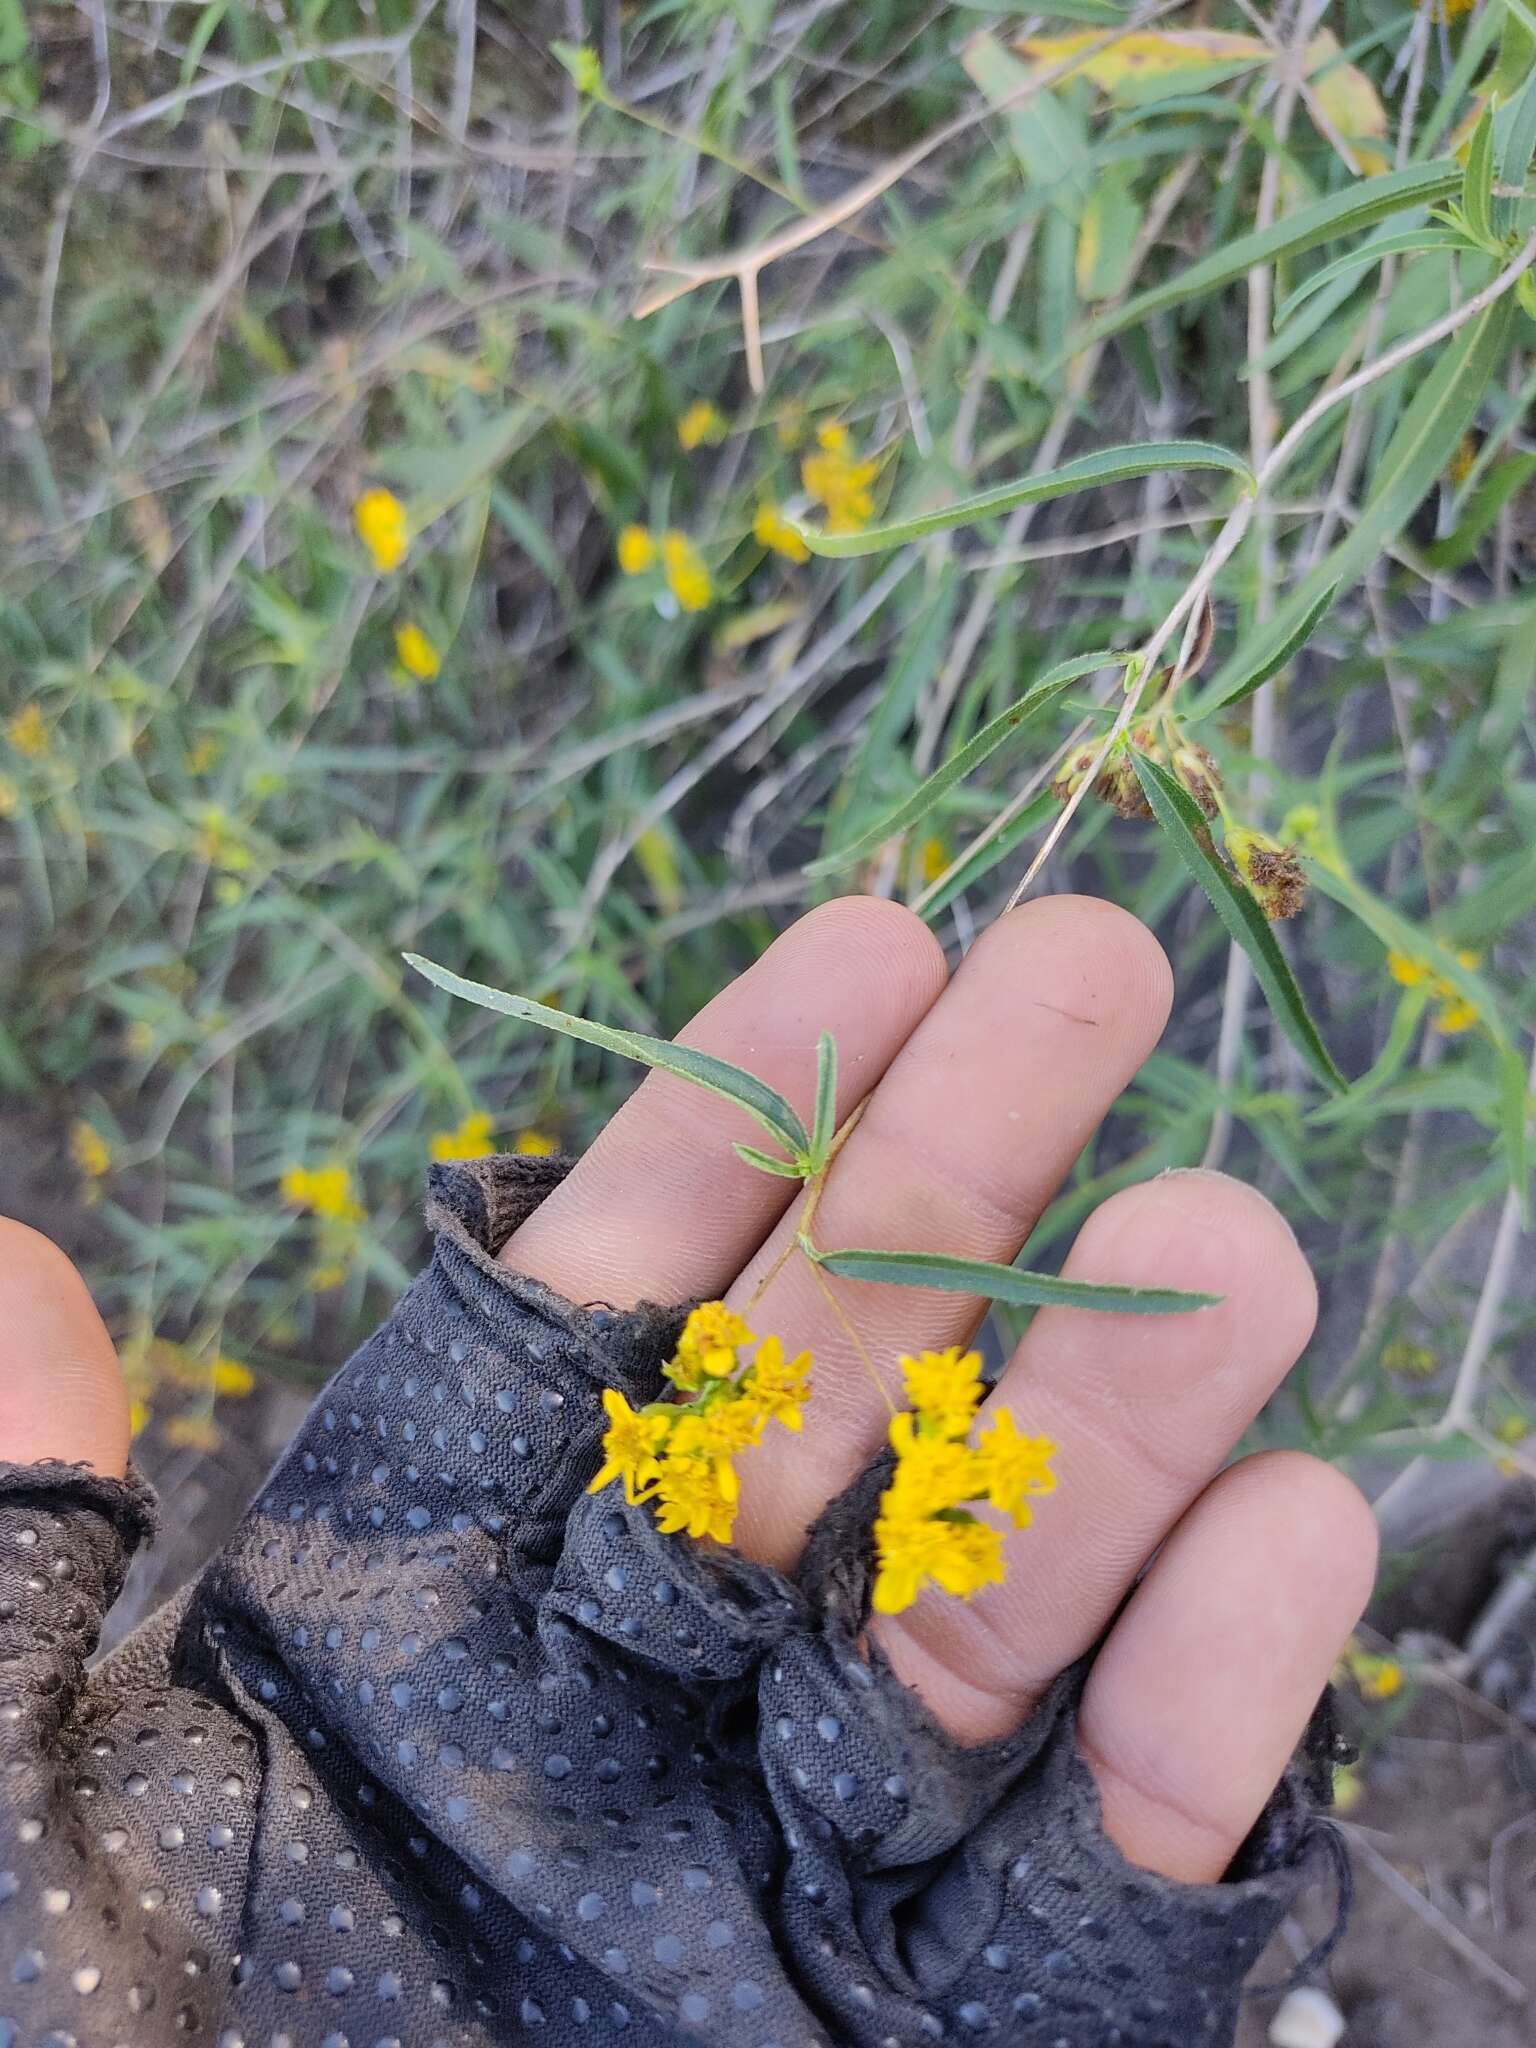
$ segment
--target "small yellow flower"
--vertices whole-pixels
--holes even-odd
[[[317,1264],[309,1271],[305,1281],[306,1288],[313,1293],[329,1292],[343,1284],[347,1277],[348,1267],[345,1261],[336,1260]]]
[[[70,1155],[76,1167],[87,1180],[95,1180],[104,1177],[111,1169],[111,1153],[106,1141],[90,1122],[78,1119],[72,1126],[69,1143]]]
[[[0,820],[14,815],[19,807],[20,797],[17,785],[9,776],[0,773]]]
[[[531,1128],[518,1133],[511,1148],[515,1154],[528,1157],[544,1157],[554,1155],[559,1150],[558,1139],[544,1132]]]
[[[222,809],[206,805],[198,814],[199,823],[194,845],[198,858],[226,874],[239,873],[249,868],[252,862],[251,850],[238,838],[238,829]]]
[[[993,1507],[1010,1516],[1017,1528],[1027,1527],[1033,1518],[1028,1497],[1048,1494],[1056,1488],[1056,1478],[1050,1464],[1057,1446],[1048,1438],[1019,1436],[1010,1412],[1000,1410],[980,1437],[972,1454],[984,1493]]]
[[[48,753],[51,747],[51,737],[48,724],[39,706],[34,702],[24,706],[11,717],[5,727],[6,736],[12,748],[25,758],[36,759]]]
[[[703,1459],[668,1459],[654,1491],[657,1526],[665,1534],[685,1533],[696,1539],[708,1537],[723,1544],[730,1542],[736,1511],[736,1499],[722,1491],[715,1464]]]
[[[642,574],[654,566],[658,556],[658,550],[653,536],[642,526],[630,523],[621,530],[617,543],[617,559],[622,573],[629,576]]]
[[[1436,1014],[1436,1024],[1441,1032],[1448,1035],[1460,1034],[1478,1022],[1481,1013],[1476,1005],[1465,998],[1457,996],[1443,1004]]]
[[[1386,1345],[1381,1353],[1381,1366],[1389,1373],[1406,1378],[1430,1378],[1438,1370],[1440,1362],[1435,1352],[1427,1346],[1416,1344],[1405,1338],[1398,1338]]]
[[[925,1425],[947,1437],[963,1438],[969,1429],[984,1391],[980,1376],[981,1354],[952,1346],[940,1353],[925,1351],[915,1357],[903,1355],[900,1361],[909,1403]]]
[[[610,1423],[601,1445],[604,1462],[587,1489],[594,1494],[616,1479],[623,1482],[626,1498],[632,1505],[639,1503],[662,1477],[662,1464],[657,1454],[667,1442],[675,1417],[667,1411],[635,1411],[621,1392],[605,1388],[601,1399]]]
[[[256,1385],[255,1375],[247,1365],[229,1357],[219,1356],[214,1361],[210,1376],[215,1394],[229,1398],[241,1399],[251,1395]]]
[[[1391,978],[1405,988],[1421,987],[1433,978],[1432,971],[1427,963],[1394,949],[1388,953],[1386,965]]]
[[[871,488],[879,472],[878,463],[854,459],[848,428],[840,423],[826,423],[817,432],[818,449],[804,456],[801,463],[801,481],[807,495],[824,507],[828,532],[853,532],[866,525],[873,516],[874,506]]]
[[[738,1350],[756,1339],[744,1319],[717,1300],[700,1304],[688,1316],[666,1374],[674,1385],[685,1391],[695,1390],[714,1380],[728,1378],[736,1368]]]
[[[776,1336],[768,1336],[759,1344],[752,1364],[742,1383],[743,1396],[765,1417],[775,1418],[787,1429],[798,1433],[802,1428],[802,1410],[810,1394],[811,1352],[803,1350],[792,1359],[786,1357],[782,1341]]]
[[[221,1440],[219,1429],[211,1416],[199,1413],[172,1415],[165,1424],[163,1433],[167,1444],[174,1448],[191,1450],[209,1454],[217,1450]]]
[[[810,559],[810,550],[798,529],[785,518],[777,505],[770,502],[759,507],[754,520],[753,535],[760,544],[794,562],[802,563]]]
[[[1448,465],[1447,473],[1454,484],[1459,485],[1464,482],[1474,466],[1478,451],[1478,443],[1472,435],[1464,435],[1453,454]]]
[[[968,1518],[907,1520],[882,1516],[874,1524],[878,1567],[871,1600],[877,1612],[894,1616],[911,1606],[929,1580],[946,1592],[968,1599],[987,1584],[1000,1582],[1003,1576],[1001,1531]]]
[[[1530,1425],[1523,1416],[1517,1413],[1511,1413],[1502,1420],[1494,1432],[1499,1441],[1512,1447],[1521,1444],[1531,1432]]]
[[[1363,1699],[1375,1703],[1384,1702],[1400,1693],[1405,1683],[1404,1673],[1400,1664],[1389,1658],[1360,1654],[1353,1659],[1351,1667]]]
[[[388,489],[375,488],[361,494],[354,507],[354,520],[359,537],[370,554],[378,573],[388,575],[397,570],[406,559],[411,539],[408,514],[402,502]]]
[[[948,868],[950,861],[949,851],[944,839],[931,835],[923,841],[919,849],[918,866],[920,878],[926,887],[938,881]]]
[[[699,400],[689,406],[678,421],[677,434],[679,443],[684,451],[691,452],[705,444],[717,445],[725,436],[728,430],[728,423],[715,405],[707,400]]]
[[[733,1397],[717,1399],[680,1409],[668,1443],[668,1469],[675,1460],[705,1460],[712,1468],[719,1498],[734,1505],[739,1497],[739,1481],[732,1461],[736,1455],[760,1442],[766,1418],[751,1401]]]
[[[435,1133],[430,1140],[430,1156],[434,1161],[442,1162],[478,1159],[493,1154],[495,1149],[491,1136],[494,1120],[489,1112],[478,1112],[467,1115],[455,1130]]]
[[[397,656],[401,666],[408,676],[420,681],[432,681],[441,671],[441,659],[436,648],[425,632],[416,623],[408,622],[396,627],[394,637]]]
[[[890,1419],[889,1439],[897,1454],[896,1467],[881,1503],[881,1515],[890,1520],[919,1520],[937,1516],[980,1494],[982,1488],[973,1453],[964,1443],[920,1434],[913,1415],[900,1412]]]
[[[666,582],[681,609],[686,612],[698,612],[707,608],[714,597],[714,587],[709,571],[693,542],[682,532],[674,530],[663,535],[662,557]]]
[[[133,1397],[129,1404],[129,1425],[131,1438],[138,1438],[148,1426],[151,1419],[151,1410],[141,1398]]]
[[[343,1164],[333,1162],[319,1168],[291,1167],[284,1172],[280,1185],[281,1199],[326,1220],[347,1223],[361,1223],[365,1213],[354,1192],[350,1170]]]

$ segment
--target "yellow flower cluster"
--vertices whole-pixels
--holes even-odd
[[[280,1185],[282,1199],[327,1221],[352,1224],[360,1223],[366,1214],[355,1194],[350,1170],[342,1163],[332,1162],[318,1168],[290,1167],[283,1173]]]
[[[378,574],[390,575],[403,564],[409,550],[411,537],[409,519],[404,504],[391,492],[381,487],[363,492],[354,505],[354,521],[358,535],[371,557]]]
[[[455,1130],[435,1133],[430,1140],[430,1156],[434,1161],[443,1162],[478,1159],[492,1154],[496,1150],[492,1140],[493,1118],[489,1112],[475,1112],[466,1116]]]
[[[1435,1022],[1441,1032],[1451,1035],[1465,1031],[1478,1021],[1480,1013],[1476,1005],[1462,995],[1453,982],[1438,973],[1427,961],[1394,950],[1388,953],[1387,965],[1390,976],[1404,988],[1426,987],[1437,1004]],[[1457,949],[1455,957],[1463,967],[1472,970],[1480,966],[1481,954],[1469,949]]]
[[[696,613],[707,608],[715,596],[712,576],[693,542],[679,530],[668,530],[659,541],[643,527],[633,524],[621,530],[617,544],[617,557],[620,569],[627,577],[645,574],[660,562],[666,583],[681,610]]]
[[[717,407],[711,401],[699,400],[689,406],[679,419],[677,429],[678,442],[685,452],[692,452],[702,445],[715,445],[723,440],[728,430],[728,423]]]
[[[1004,1577],[1001,1530],[969,1513],[966,1503],[987,1503],[1022,1529],[1032,1521],[1031,1498],[1051,1492],[1057,1483],[1050,1464],[1057,1448],[1049,1439],[1020,1436],[1009,1413],[1000,1410],[973,1445],[968,1441],[983,1394],[979,1354],[956,1346],[901,1359],[909,1408],[891,1418],[890,1435],[897,1466],[881,1500],[875,1530],[878,1569],[873,1592],[873,1608],[883,1614],[898,1614],[912,1605],[927,1582],[964,1599]]]
[[[874,504],[871,488],[879,472],[878,462],[857,460],[848,427],[839,422],[827,422],[818,429],[816,449],[802,457],[800,478],[807,495],[825,509],[827,530],[832,533],[857,531],[873,518]]]
[[[779,506],[771,502],[765,502],[759,507],[754,519],[753,536],[763,546],[795,563],[803,563],[810,558],[810,550],[797,527],[785,518]]]
[[[665,1373],[674,1388],[690,1397],[682,1402],[656,1402],[635,1411],[622,1393],[609,1388],[601,1396],[609,1424],[603,1443],[603,1463],[588,1489],[594,1493],[618,1480],[630,1504],[652,1503],[660,1530],[729,1543],[740,1498],[735,1458],[758,1443],[769,1420],[798,1432],[809,1391],[810,1352],[790,1358],[776,1335],[759,1340],[741,1317],[716,1300],[691,1311]],[[757,1346],[750,1363],[741,1360],[742,1349]]]
[[[18,754],[30,759],[40,758],[50,750],[51,738],[46,718],[37,703],[28,703],[12,715],[5,726],[5,735],[10,745]]]
[[[526,1129],[515,1138],[512,1148],[513,1152],[521,1156],[544,1157],[553,1155],[559,1148],[557,1139],[550,1134],[534,1129]]]

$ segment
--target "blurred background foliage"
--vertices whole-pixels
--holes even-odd
[[[670,1034],[806,903],[856,885],[917,903],[954,956],[1000,910],[1061,807],[1049,783],[1123,702],[1120,670],[1086,677],[867,856],[805,873],[867,832],[1056,662],[1149,641],[1246,488],[1231,473],[1162,467],[851,560],[806,559],[796,520],[855,534],[1113,444],[1201,437],[1257,466],[1307,407],[1374,363],[1275,478],[1214,584],[1214,645],[1180,706],[1219,772],[1232,820],[1297,847],[1312,893],[1275,936],[1350,1088],[1320,1088],[1159,825],[1087,797],[1032,886],[1105,892],[1152,923],[1176,963],[1175,1026],[1034,1236],[1028,1261],[1054,1260],[1091,1204],[1126,1181],[1203,1158],[1255,1177],[1297,1223],[1321,1270],[1321,1339],[1263,1425],[1269,1441],[1531,1465],[1533,1306],[1521,1256],[1532,1021],[1536,476],[1529,279],[1508,279],[1474,323],[1446,319],[1529,254],[1536,16],[1513,0],[1009,8],[983,0],[216,0],[207,5],[0,0],[0,935],[10,984],[0,1029],[12,1201],[70,1234],[131,1361],[143,1422],[192,1440],[256,1375],[308,1379],[338,1362],[418,1257],[423,1163],[505,1144],[581,1147],[635,1079],[598,1054],[451,1005],[400,965],[404,948],[608,1023]],[[1227,683],[1322,589],[1333,602],[1261,688],[1221,706]],[[1392,368],[1390,351],[1441,321],[1456,331]]]

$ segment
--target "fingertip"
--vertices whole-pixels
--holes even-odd
[[[915,1007],[931,1005],[946,984],[949,971],[943,948],[930,927],[906,906],[890,898],[855,893],[828,899],[805,913],[776,940],[765,959],[777,953],[809,965],[824,949],[845,971],[850,959],[869,963]]]
[[[0,1458],[23,1464],[49,1459],[85,1464],[107,1476],[121,1476],[126,1469],[129,1441],[128,1398],[113,1344],[85,1285],[70,1259],[50,1238],[16,1219],[0,1217]]]
[[[1172,1287],[1219,1296],[1215,1307],[1197,1312],[1250,1342],[1256,1334],[1266,1357],[1273,1357],[1283,1373],[1305,1349],[1318,1319],[1316,1279],[1291,1226],[1274,1204],[1248,1184],[1214,1170],[1175,1169],[1111,1195],[1084,1224],[1067,1268],[1133,1285]]]
[[[1032,980],[1062,984],[1048,991],[1080,1005],[1080,1013],[1096,1023],[1108,1021],[1154,1045],[1167,1022],[1174,994],[1173,972],[1164,949],[1152,931],[1129,911],[1106,899],[1071,893],[1033,898],[999,920],[977,941],[976,953],[985,947],[1018,949],[1029,964]]]

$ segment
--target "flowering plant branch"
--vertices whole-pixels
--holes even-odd
[[[860,1117],[862,1104],[837,1126],[837,1048],[830,1032],[818,1040],[815,1104],[809,1129],[788,1100],[749,1071],[691,1048],[598,1024],[462,977],[413,953],[406,961],[435,985],[476,1005],[627,1056],[734,1101],[782,1145],[784,1157],[738,1141],[737,1155],[760,1172],[801,1182],[806,1192],[797,1230],[753,1297],[757,1300],[788,1258],[804,1256],[879,1382],[879,1375],[830,1288],[829,1276],[962,1293],[1021,1307],[1062,1306],[1136,1314],[1181,1313],[1211,1305],[1217,1297],[1168,1289],[1101,1285],[930,1252],[817,1247],[811,1231],[830,1167]],[[983,1502],[1026,1527],[1030,1497],[1052,1491],[1054,1444],[1018,1435],[1010,1414],[996,1412],[971,1442],[982,1386],[979,1354],[953,1349],[901,1359],[908,1406],[892,1413],[889,1441],[897,1462],[876,1523],[875,1607],[890,1614],[906,1608],[929,1581],[962,1598],[1003,1577],[1001,1530],[971,1512]],[[676,1397],[634,1409],[617,1390],[605,1390],[604,1459],[591,1490],[620,1483],[630,1503],[652,1505],[662,1532],[730,1542],[740,1497],[736,1459],[759,1443],[770,1421],[797,1432],[810,1394],[811,1355],[789,1356],[779,1336],[758,1337],[738,1312],[715,1300],[693,1309],[664,1373]]]

